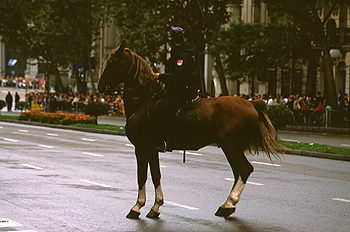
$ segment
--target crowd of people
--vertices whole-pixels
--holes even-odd
[[[291,95],[288,97],[283,97],[280,95],[275,96],[271,95],[242,95],[237,96],[249,100],[259,99],[264,100],[267,106],[274,105],[284,105],[290,109],[293,113],[295,117],[296,123],[301,124],[319,124],[326,119],[324,119],[325,110],[328,105],[327,103],[327,99],[321,96],[321,92],[317,92],[317,96],[308,96],[300,94],[298,95]],[[341,89],[338,89],[337,99],[338,107],[332,110],[339,111],[341,119],[344,125],[349,125],[350,121],[350,117],[349,104],[348,94],[342,93]]]
[[[11,87],[22,88],[26,88],[26,79],[22,77],[17,77],[8,76],[4,77],[0,77],[1,88],[2,87]],[[45,79],[41,77],[36,77],[34,78],[27,78],[28,89],[43,90],[45,89]]]
[[[72,111],[80,112],[84,112],[84,108],[89,102],[94,101],[99,101],[107,104],[110,106],[110,110],[109,115],[115,115],[120,116],[124,115],[124,103],[121,95],[111,96],[113,95],[107,95],[96,93],[97,94],[87,93],[89,94],[77,93],[73,94],[72,92],[66,93],[57,93],[57,92],[49,94],[43,91],[32,91],[26,95],[26,99],[29,104],[29,109],[33,110],[37,110],[37,108],[45,112],[52,112],[59,111],[74,112]]]

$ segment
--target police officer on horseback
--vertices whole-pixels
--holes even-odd
[[[189,44],[184,42],[184,30],[180,27],[173,27],[170,33],[172,50],[171,51],[171,56],[166,65],[165,73],[153,73],[154,79],[158,79],[165,84],[166,93],[164,99],[159,106],[157,112],[160,124],[158,126],[161,128],[162,140],[169,141],[173,135],[176,117],[176,113],[179,109],[187,104],[198,99],[199,98],[198,94],[200,87],[200,80],[197,67],[192,57],[195,53]]]

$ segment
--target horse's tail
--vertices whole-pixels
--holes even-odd
[[[280,149],[279,145],[277,141],[280,139],[269,118],[267,112],[267,107],[265,102],[261,100],[252,100],[251,102],[258,113],[259,117],[258,126],[254,135],[254,139],[250,147],[250,151],[256,152],[261,151],[265,152],[267,156],[271,159],[271,154],[275,157],[280,159],[279,153],[284,153]]]

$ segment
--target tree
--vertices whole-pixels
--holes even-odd
[[[77,58],[81,58],[85,70],[91,70],[90,56],[93,49],[93,42],[98,36],[101,21],[106,17],[106,8],[103,6],[109,2],[94,0],[72,0],[63,2],[58,0],[35,1],[17,0],[11,1],[0,1],[0,12],[3,17],[0,18],[0,30],[1,40],[7,45],[19,50],[25,59],[29,59],[36,60],[38,64],[42,64],[46,67],[47,73],[54,72],[56,75],[56,82],[57,90],[62,92],[64,91],[60,77],[59,67],[66,68],[75,62]]]
[[[232,23],[227,27],[220,30],[217,34],[217,40],[211,51],[212,54],[222,54],[223,56],[225,71],[229,78],[239,81],[242,77],[246,76],[250,79],[251,89],[251,93],[255,93],[255,80],[256,78],[261,81],[267,81],[266,72],[267,68],[274,68],[279,67],[283,68],[290,65],[293,56],[293,44],[298,42],[301,43],[301,40],[293,29],[291,24],[282,25],[276,24],[262,25],[264,24],[251,24],[240,22]],[[303,54],[294,54],[297,57],[303,57]]]
[[[204,69],[204,57],[206,44],[212,44],[215,39],[214,32],[220,29],[220,25],[226,24],[229,18],[228,5],[233,2],[229,0],[210,0],[206,1],[192,0],[177,1],[161,0],[153,1],[131,0],[116,1],[114,7],[110,8],[112,16],[120,34],[120,38],[127,40],[130,47],[140,55],[146,58],[153,69],[158,70],[157,64],[165,64],[169,47],[169,41],[168,34],[172,26],[181,26],[185,31],[186,40],[193,46],[195,53],[195,60],[198,67],[199,67],[202,85],[202,94],[206,95],[203,67]],[[220,59],[217,63],[219,71],[220,65]]]
[[[313,35],[314,43],[320,47],[322,51],[322,60],[325,70],[325,76],[327,84],[327,96],[328,102],[332,108],[337,108],[335,81],[333,75],[333,61],[329,53],[330,49],[334,46],[334,33],[330,30],[326,30],[328,22],[331,22],[331,16],[333,12],[339,4],[349,4],[350,1],[346,0],[331,0],[327,1],[315,0],[305,1],[301,0],[289,1],[282,1],[264,0],[267,4],[271,17],[276,19],[281,16],[289,16],[291,20],[299,30],[306,31]],[[320,9],[324,10],[322,20],[319,14]]]

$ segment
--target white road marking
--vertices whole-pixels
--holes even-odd
[[[109,185],[108,185],[95,182],[89,181],[90,180],[80,179],[80,181],[94,185],[96,185],[108,188],[113,187]]]
[[[342,146],[349,146],[350,148],[350,144],[339,144]]]
[[[125,146],[132,147],[134,147],[134,145],[130,144],[125,144]]]
[[[264,184],[252,182],[247,181],[246,183],[249,184],[259,186],[263,186]]]
[[[47,133],[47,135],[52,136],[58,136],[58,134],[55,134]]]
[[[166,166],[160,165],[161,168],[166,168]]]
[[[193,152],[190,152],[186,151],[186,154],[198,156],[202,156],[202,154]],[[183,154],[183,151],[178,151],[178,152]]]
[[[28,130],[18,130],[21,132],[26,132],[27,134]]]
[[[38,170],[42,170],[44,168],[34,166],[32,165],[26,164],[22,164],[23,166],[34,169]]]
[[[17,140],[12,139],[4,138],[5,141],[13,142],[17,142]]]
[[[343,199],[339,198],[332,198],[332,200],[341,201],[345,202],[350,203],[350,200]]]
[[[164,201],[165,203],[177,206],[191,210],[199,210],[199,208],[195,208],[195,207],[188,206],[173,202],[169,201]]]
[[[263,162],[251,161],[251,163],[265,165],[269,166],[273,166],[278,167],[282,165],[277,164],[265,163]]]
[[[43,145],[37,145],[44,148],[53,148],[53,146]]]
[[[0,227],[17,227],[24,226],[20,224],[9,219],[1,218],[0,219]]]
[[[95,141],[97,140],[85,138],[81,138],[81,140],[88,141]]]
[[[33,230],[24,230],[22,231],[15,231],[18,232],[37,232]]]
[[[254,182],[250,182],[248,181],[245,183],[258,186],[263,186],[264,184]],[[230,181],[234,181],[234,179],[230,178],[223,178],[226,180]]]
[[[83,154],[93,156],[101,157],[104,155],[97,154],[86,152],[82,152]]]
[[[1,130],[3,127],[0,127]]]

